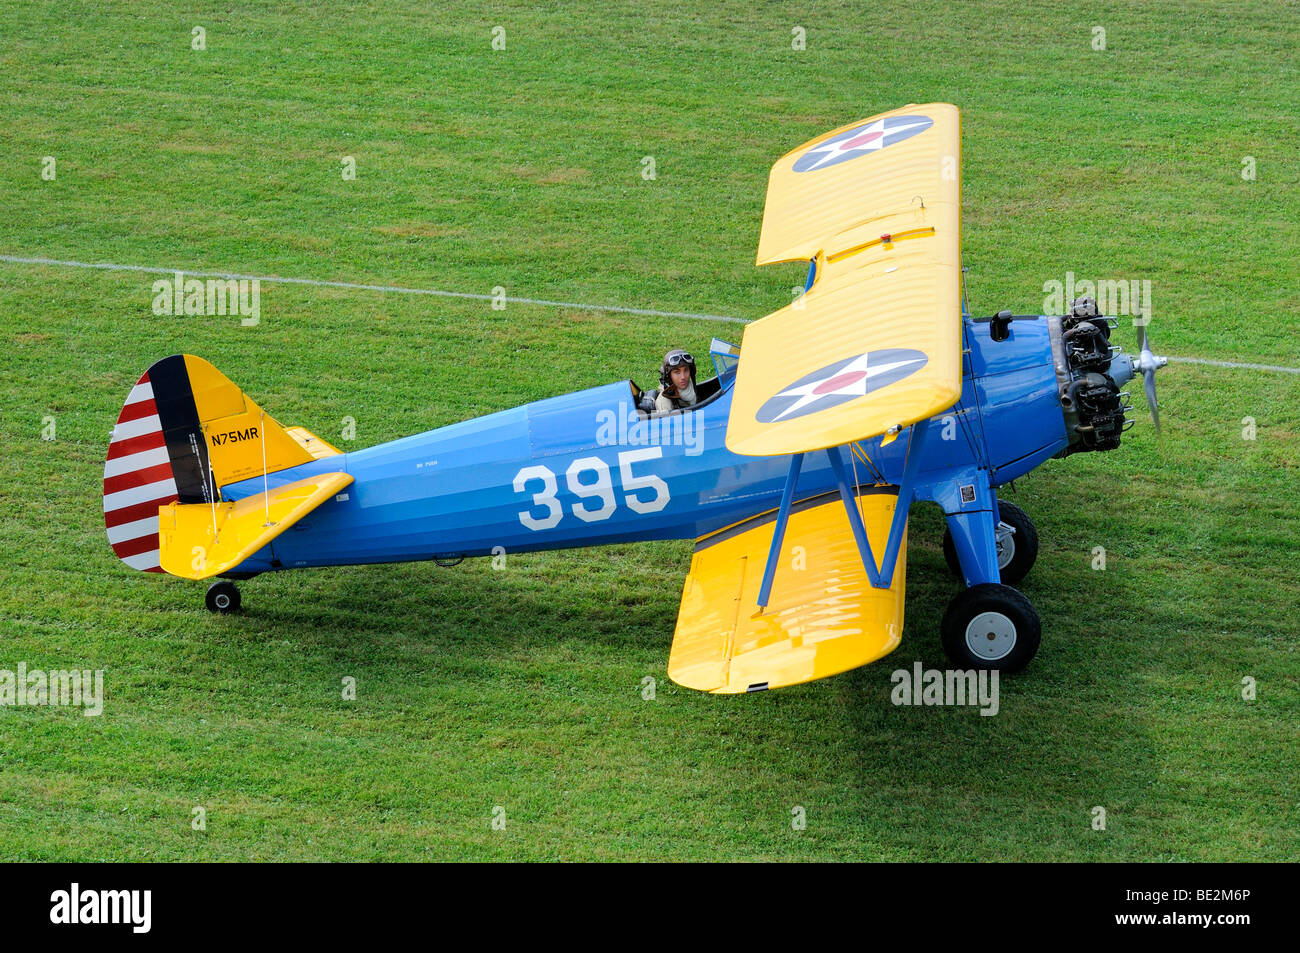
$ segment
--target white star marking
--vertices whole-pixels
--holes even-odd
[[[834,144],[824,155],[801,171],[807,172],[817,169],[847,154],[861,150],[876,151],[884,147],[881,144],[886,137],[915,128],[928,125],[929,119],[904,125],[894,126],[886,130],[884,126],[884,120],[879,120],[857,130],[853,134]],[[878,131],[882,135],[872,142],[849,147],[845,145],[854,141],[863,135]],[[811,154],[827,147],[825,143],[804,154]]]
[[[867,385],[874,378],[896,368],[920,362],[921,358],[913,358],[868,366],[868,354],[863,354],[847,365],[824,378],[793,387],[775,395],[770,399],[798,396],[798,400],[771,421],[776,422],[812,403],[827,397],[842,395],[864,396],[867,392]],[[866,376],[848,383],[834,390],[821,393],[813,392],[829,380],[854,372],[865,372]]]

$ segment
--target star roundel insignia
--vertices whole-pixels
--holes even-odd
[[[775,394],[762,404],[754,418],[760,423],[773,423],[814,414],[860,397],[901,380],[921,369],[929,361],[925,353],[912,349],[882,349],[841,360],[802,377]]]
[[[853,128],[810,148],[796,160],[792,168],[797,173],[826,168],[854,158],[872,153],[923,132],[933,125],[933,120],[925,116],[891,116]]]

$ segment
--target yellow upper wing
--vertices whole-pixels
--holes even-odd
[[[801,259],[817,260],[814,287],[789,306],[746,327],[726,443],[733,452],[752,455],[779,455],[842,445],[925,419],[957,402],[961,381],[960,253],[960,122],[957,108],[947,104],[912,105],[837,129],[796,149],[779,160],[772,170],[758,253],[758,264]]]

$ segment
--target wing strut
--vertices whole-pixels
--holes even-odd
[[[803,453],[792,454],[790,468],[777,516],[771,545],[757,601],[759,613],[768,605],[772,585],[792,505],[795,488],[802,465]]]
[[[887,589],[891,587],[905,531],[909,508],[914,496],[917,471],[930,420],[924,419],[911,426],[899,491],[882,560],[878,566],[868,539],[845,463],[845,446],[832,447],[826,450],[859,552],[870,583],[874,588]],[[793,502],[795,488],[802,466],[804,453],[792,454],[790,468],[777,515],[768,557],[756,603],[760,614],[770,601],[771,590]]]
[[[844,447],[829,448],[827,452],[868,579],[873,587],[886,589],[891,586],[899,551],[905,531],[908,513],[914,494],[918,464],[930,420],[926,418],[914,424],[911,429],[898,496],[882,561],[878,568],[857,506],[855,494],[851,488],[845,464]]]

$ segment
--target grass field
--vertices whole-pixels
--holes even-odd
[[[1300,375],[1175,364],[1160,373],[1164,448],[1142,418],[1118,451],[1049,462],[1010,495],[1036,519],[1043,550],[1023,589],[1044,619],[1044,647],[1027,672],[1002,682],[1000,713],[890,705],[892,669],[944,665],[937,624],[957,587],[944,568],[938,510],[913,511],[904,644],[881,663],[820,682],[751,697],[711,697],[673,686],[664,671],[690,543],[648,544],[512,557],[503,572],[477,561],[448,570],[425,564],[274,574],[243,584],[245,613],[217,618],[202,609],[202,585],[128,571],[105,542],[99,484],[109,432],[130,385],[154,359],[180,350],[207,357],[279,419],[336,440],[350,415],[359,447],[628,375],[646,383],[668,343],[702,351],[713,334],[739,341],[738,324],[294,285],[264,284],[257,328],[228,317],[154,317],[150,275],[0,262],[0,668],[104,668],[104,715],[54,708],[0,708],[0,859],[369,859],[1300,860],[1300,622]],[[785,151],[840,124],[910,102],[951,101],[963,109],[964,248],[973,310],[1040,311],[1045,282],[1076,276],[1153,282],[1152,338],[1161,354],[1300,366],[1297,250],[1300,246],[1299,24],[1293,4],[995,4],[716,4],[692,14],[655,2],[550,8],[258,3],[177,11],[151,1],[0,7],[0,255],[325,279],[758,318],[784,304],[803,269],[752,267],[768,167]],[[356,678],[357,700],[341,699],[342,678]]]

